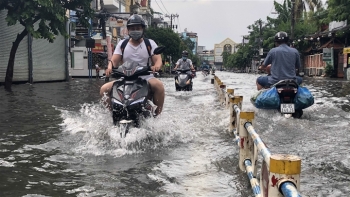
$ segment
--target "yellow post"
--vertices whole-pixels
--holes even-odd
[[[218,94],[220,95],[220,90],[221,92],[220,86],[223,85],[223,82],[220,81],[218,82],[217,83],[216,89]]]
[[[221,104],[225,104],[226,103],[225,98],[226,100],[226,95],[225,97],[226,93],[226,85],[223,84],[219,86],[220,90],[220,102]]]
[[[244,162],[247,158],[251,161],[253,169],[254,169],[254,176],[256,176],[256,165],[257,156],[255,159],[255,155],[257,155],[256,149],[254,149],[254,143],[251,136],[245,128],[244,125],[247,122],[254,124],[254,112],[242,112],[241,110],[239,117],[239,127],[240,147],[239,162],[239,166],[242,171],[246,170]]]
[[[230,96],[231,98],[234,94],[234,89],[228,89],[226,90],[225,99],[225,104],[226,110],[230,105]]]
[[[236,105],[241,109],[241,102],[242,98],[239,96],[234,96],[234,97],[229,99],[230,105],[230,122],[229,129],[230,133],[233,129],[239,129],[238,124],[239,118],[239,114],[236,114],[236,111],[235,111],[233,106]]]
[[[269,196],[283,197],[279,190],[279,186],[286,181],[291,182],[294,184],[298,191],[300,191],[300,184],[301,162],[301,158],[297,156],[291,155],[279,154],[271,155],[270,160],[270,164],[269,168],[268,179],[262,177],[263,182],[261,183],[269,187],[261,189],[264,193],[263,192],[263,196]]]

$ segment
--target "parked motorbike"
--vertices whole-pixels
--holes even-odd
[[[276,89],[278,93],[280,100],[280,105],[279,112],[288,118],[290,117],[299,118],[303,115],[303,111],[302,109],[296,110],[295,107],[295,98],[297,94],[298,90],[298,85],[295,80],[291,79],[285,79],[287,80],[282,80],[275,84]]]
[[[149,75],[151,71],[149,66],[142,65],[136,62],[125,62],[120,66],[112,71],[112,77],[119,78],[113,84],[110,96],[111,100],[112,112],[112,116],[114,125],[123,125],[125,129],[121,133],[121,137],[124,137],[128,133],[131,126],[140,127],[140,121],[144,118],[152,117],[157,107],[153,102],[151,92],[150,86],[147,81],[139,77],[143,75]],[[154,54],[160,54],[164,51],[165,47],[158,47],[154,50]]]
[[[177,75],[175,77],[175,85],[176,91],[192,91],[193,82],[192,81],[192,77],[190,77],[188,73],[191,70],[189,69],[177,69],[176,72]]]

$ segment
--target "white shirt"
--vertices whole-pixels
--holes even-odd
[[[192,64],[192,61],[190,59],[186,59],[186,61],[183,61],[183,60],[181,57],[177,62],[176,64],[180,66],[177,68],[184,69],[190,69]]]
[[[148,51],[146,45],[144,41],[142,41],[139,45],[135,47],[129,43],[128,42],[124,50],[123,58],[123,62],[132,61],[140,63],[146,65],[149,57]],[[122,55],[121,46],[124,40],[121,40],[117,45],[115,49],[114,54],[117,54]],[[157,44],[151,39],[149,39],[150,43],[152,47],[151,51],[151,55],[153,55],[154,49],[157,48]]]

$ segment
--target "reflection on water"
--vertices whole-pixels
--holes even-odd
[[[100,103],[98,89],[105,82],[96,80],[80,79],[68,82],[13,85],[13,93],[5,92],[0,86],[0,129],[0,171],[3,178],[0,181],[0,196],[243,196],[253,196],[246,175],[238,169],[238,149],[233,142],[232,136],[227,133],[229,118],[229,111],[220,106],[209,76],[198,75],[194,80],[194,90],[190,92],[175,92],[173,78],[162,78],[166,91],[166,98],[163,112],[161,116],[143,121],[141,128],[133,128],[125,139],[120,138],[120,128],[113,125],[111,114]],[[286,119],[273,111],[255,109],[248,99],[256,92],[255,83],[256,75],[220,72],[216,73],[227,86],[235,90],[235,94],[244,96],[243,110],[256,112],[256,130],[273,153],[291,154],[300,156],[302,160],[301,188],[303,196],[346,196],[349,191],[350,157],[347,152],[350,142],[348,137],[350,117],[349,112],[350,87],[349,82],[338,80],[304,78],[305,84],[315,96],[315,104],[306,110],[302,119]]]

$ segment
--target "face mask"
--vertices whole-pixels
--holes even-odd
[[[187,59],[187,57],[182,57],[183,61],[186,61]]]
[[[132,39],[137,41],[137,40],[141,39],[143,35],[143,31],[131,31],[130,30],[129,35]]]

